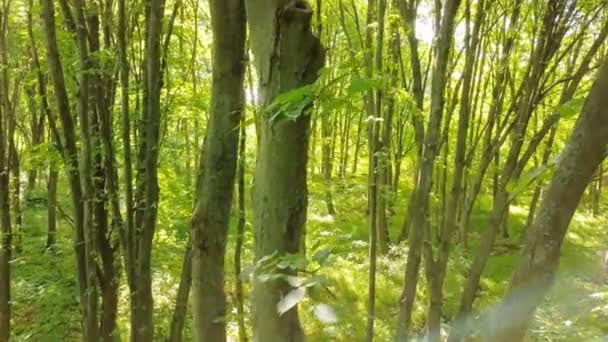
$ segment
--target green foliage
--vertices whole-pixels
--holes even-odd
[[[574,117],[580,113],[584,104],[585,100],[584,98],[575,98],[560,106],[558,110],[560,115],[564,119],[570,119]]]
[[[272,123],[282,120],[287,120],[296,121],[301,115],[305,114],[306,109],[310,108],[313,102],[318,95],[318,85],[313,84],[300,87],[281,94],[275,97],[270,105],[267,106],[265,110],[269,118]]]
[[[518,179],[510,181],[510,183],[506,186],[509,193],[510,198],[513,199],[527,189],[533,183],[541,179],[549,179],[551,174],[548,172],[551,170],[558,164],[561,159],[561,154],[558,154],[547,163],[548,164],[538,166],[530,170]]]

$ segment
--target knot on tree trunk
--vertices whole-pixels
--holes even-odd
[[[281,85],[283,89],[291,89],[306,84],[311,84],[317,79],[318,73],[323,64],[325,54],[321,45],[320,39],[313,34],[311,28],[311,20],[313,13],[312,9],[306,0],[294,0],[288,2],[283,8],[279,10],[277,23],[278,27],[279,49],[278,54],[280,61]],[[296,82],[292,84],[284,84],[288,79]]]

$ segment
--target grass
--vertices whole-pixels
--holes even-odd
[[[326,215],[322,181],[311,180],[307,237],[308,255],[312,256],[317,250],[332,249],[331,261],[318,271],[327,279],[327,289],[317,287],[310,289],[300,308],[302,322],[311,341],[361,341],[364,335],[367,310],[367,283],[368,275],[366,195],[365,179],[336,180],[334,199],[338,213],[333,217]],[[45,208],[33,207],[25,210],[23,252],[16,253],[13,265],[14,341],[80,341],[79,316],[74,261],[71,242],[71,227],[64,221],[60,222],[57,253],[44,252],[46,217]],[[592,218],[582,210],[574,218],[562,250],[561,266],[554,288],[538,312],[536,321],[531,330],[530,340],[547,341],[601,341],[608,335],[608,288],[605,284],[602,260],[606,242],[606,218]],[[165,195],[160,206],[159,225],[153,252],[155,313],[155,328],[159,341],[167,335],[177,289],[180,280],[183,251],[187,238],[190,202],[189,194],[175,175],[164,180]],[[390,341],[394,331],[398,300],[402,286],[407,248],[406,244],[392,247],[390,254],[379,258],[377,284],[376,341]],[[467,251],[457,246],[453,252],[445,285],[444,320],[448,322],[457,309],[466,271],[489,214],[488,201],[484,199],[481,207],[474,211],[471,223],[471,250]],[[504,292],[520,251],[510,249],[493,255],[489,261],[482,280],[482,295],[476,304],[480,309],[495,305]],[[236,332],[233,287],[234,281],[232,261],[235,229],[232,225],[227,260],[227,292],[230,311],[227,318],[229,334],[235,338]],[[516,243],[524,228],[527,209],[513,207],[510,221],[511,243]],[[395,206],[395,214],[391,219],[391,237],[399,235],[408,196],[407,189],[401,192]],[[425,279],[421,276],[413,328],[423,330],[426,305]],[[122,335],[128,334],[128,294],[122,280],[119,322]],[[320,303],[327,303],[335,310],[338,321],[330,324],[321,322],[313,312],[313,308]],[[253,257],[253,237],[249,223],[245,242],[244,265],[251,264]],[[191,322],[189,318],[184,331],[185,341],[191,337]],[[246,296],[251,293],[250,283],[246,283]],[[69,198],[66,193],[61,196],[67,202]]]

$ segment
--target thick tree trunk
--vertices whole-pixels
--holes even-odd
[[[531,229],[536,213],[537,207],[543,193],[544,184],[542,180],[536,185],[530,204],[525,229],[521,237],[521,241],[524,241],[528,231]],[[557,132],[558,125],[554,125],[552,129],[545,148],[541,162],[541,165],[547,165],[552,154],[553,150],[553,143],[555,139]]]
[[[604,93],[608,87],[608,60],[605,60],[587,98],[583,111],[569,139],[545,196],[539,208],[538,213],[527,240],[526,245],[512,279],[506,296],[486,321],[483,339],[489,341],[523,341],[526,331],[536,309],[553,283],[560,259],[560,250],[571,219],[585,190],[595,171],[605,157],[608,144],[608,101]]]
[[[246,32],[245,5],[243,0],[217,0],[210,2],[211,21],[213,36],[213,74],[210,116],[203,150],[201,154],[202,161],[199,171],[201,178],[197,191],[196,207],[192,219],[193,253],[193,293],[194,341],[226,341],[226,300],[224,290],[224,265],[226,246],[238,152],[239,125],[244,106],[245,38]]]
[[[253,194],[253,207],[255,215],[256,261],[273,254],[299,253],[301,244],[301,238],[306,220],[308,194],[306,181],[307,167],[307,157],[310,123],[309,108],[304,108],[294,120],[270,120],[272,114],[265,114],[261,120],[260,139]],[[262,106],[268,107],[277,95],[314,82],[324,59],[323,52],[319,41],[311,32],[312,9],[305,0],[251,0],[247,2],[252,48],[260,81],[259,92]],[[300,342],[304,340],[304,333],[299,323],[297,305],[280,316],[277,310],[277,304],[291,289],[283,280],[260,281],[256,276],[253,293],[253,321],[254,341]]]

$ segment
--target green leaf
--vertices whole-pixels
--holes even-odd
[[[312,287],[318,285],[324,285],[328,283],[327,278],[324,276],[320,275],[316,275],[309,278],[305,280],[302,284],[303,287]]]
[[[521,193],[526,190],[528,186],[536,180],[542,177],[560,161],[562,156],[560,153],[553,158],[546,164],[538,166],[532,169],[527,172],[521,177],[519,179],[510,181],[507,185],[507,190],[510,194],[510,199],[514,198]]]
[[[353,80],[347,89],[346,93],[351,96],[360,94],[372,89],[379,87],[379,82],[375,79],[363,78],[359,78]]]
[[[583,98],[575,98],[561,105],[558,110],[561,117],[565,119],[569,119],[573,117],[577,114],[580,113],[584,104],[585,99]]]
[[[274,123],[279,120],[288,119],[295,121],[302,115],[309,106],[311,106],[314,100],[317,96],[317,88],[315,84],[307,85],[281,94],[275,97],[272,103],[268,105],[265,111],[270,118],[270,121]]]

